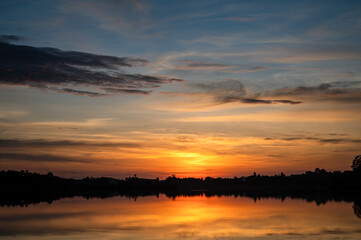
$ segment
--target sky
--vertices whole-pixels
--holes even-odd
[[[329,171],[349,170],[354,157],[361,152],[361,1],[162,1],[98,1],[92,0],[66,1],[20,1],[0,0],[0,169],[27,170],[43,173],[50,172],[65,177],[105,176],[122,178],[136,174],[140,177],[166,177],[173,174],[179,177],[222,177],[245,176],[256,172],[262,174],[299,173],[321,167]]]

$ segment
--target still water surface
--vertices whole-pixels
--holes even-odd
[[[42,203],[25,207],[0,207],[0,239],[76,239],[103,239],[107,240],[142,239],[236,239],[361,239],[361,219],[355,215],[352,207],[354,203],[342,202],[327,202],[326,204],[317,206],[315,202],[307,202],[303,200],[286,199],[282,201],[278,199],[262,199],[255,202],[253,198],[241,197],[178,197],[172,200],[162,195],[158,197],[153,196],[136,198],[136,200],[123,197],[117,197],[102,199],[67,198],[56,201],[51,204]]]

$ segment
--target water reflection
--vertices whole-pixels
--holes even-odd
[[[255,202],[253,198],[241,197],[206,197],[202,196],[184,197],[178,197],[172,200],[161,194],[158,198],[154,196],[140,197],[135,201],[131,198],[119,197],[86,200],[80,197],[62,199],[51,204],[41,203],[24,207],[0,207],[0,233],[2,239],[13,239],[17,236],[21,239],[161,239],[247,239],[251,238],[262,239],[297,239],[305,237],[309,239],[333,239],[337,237],[341,239],[360,239],[361,233],[361,220],[354,215],[352,208],[357,216],[360,216],[360,207],[359,203],[334,202],[318,205],[300,199],[296,200],[287,198],[283,201],[276,199],[263,199]]]
[[[357,217],[361,218],[361,201],[357,200],[358,201],[355,201],[353,206],[354,212]]]

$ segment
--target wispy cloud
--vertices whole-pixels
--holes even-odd
[[[258,98],[263,96],[258,96],[254,94],[248,94],[246,89],[240,80],[233,79],[226,79],[218,81],[213,82],[191,83],[186,84],[191,87],[190,94],[206,94],[214,97],[215,101],[219,103],[238,102],[248,104],[271,104],[275,103],[288,104],[299,104],[303,102],[298,101],[294,101],[286,99],[287,100],[281,99],[283,100],[275,99],[266,99]]]
[[[78,90],[66,88],[65,88],[57,91],[60,93],[69,93],[75,95],[83,96],[83,95],[92,97],[96,97],[107,96],[107,94],[100,93],[88,91]]]
[[[324,83],[314,86],[285,87],[273,90],[268,90],[263,94],[266,96],[280,97],[283,96],[292,97],[296,97],[304,99],[309,101],[322,100],[326,101],[353,102],[361,102],[361,81],[339,81],[335,82]]]
[[[61,156],[55,155],[45,154],[41,155],[37,155],[22,153],[0,153],[0,158],[4,161],[20,161],[41,162],[74,162],[87,163],[91,162],[89,159],[72,157]]]
[[[326,138],[308,137],[290,137],[286,138],[265,138],[265,140],[269,141],[274,140],[292,142],[290,141],[308,140],[312,141],[316,141],[323,144],[333,144],[352,143],[361,143],[361,139],[342,138]]]
[[[63,140],[57,140],[35,139],[30,139],[26,140],[22,139],[0,139],[0,148],[6,149],[13,148],[33,148],[37,147],[41,148],[48,147],[117,147],[136,148],[142,146],[138,143],[126,142],[103,142],[85,141]]]
[[[227,64],[208,62],[203,62],[191,60],[185,59],[187,60],[183,60],[177,61],[182,64],[180,64],[174,65],[174,69],[180,70],[193,71],[206,71],[215,72],[234,73],[238,73],[253,72],[268,69],[268,67],[264,66],[260,66],[245,64]]]

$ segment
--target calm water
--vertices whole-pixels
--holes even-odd
[[[56,201],[51,204],[43,203],[26,207],[0,207],[0,239],[7,239],[115,239],[212,239],[361,239],[361,219],[355,215],[352,207],[354,203],[338,202],[331,202],[318,206],[314,202],[310,203],[303,200],[295,200],[287,199],[283,201],[275,199],[264,199],[254,202],[252,198],[240,197],[180,197],[173,200],[164,196],[156,197],[151,196],[134,199],[119,197],[87,200],[83,198],[69,198]]]

